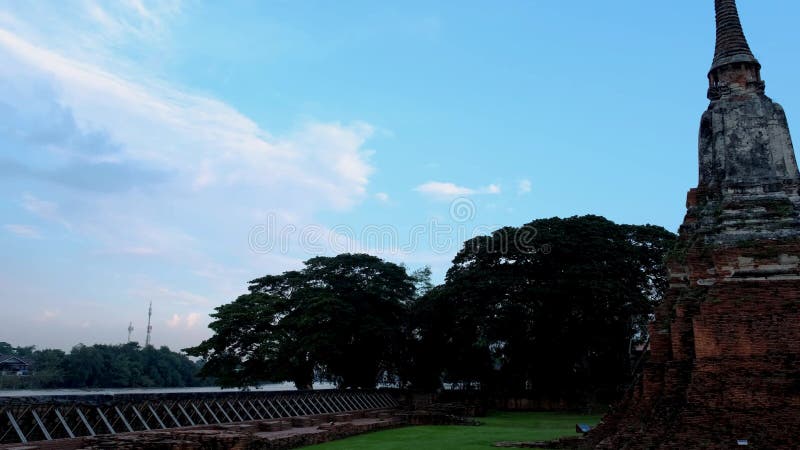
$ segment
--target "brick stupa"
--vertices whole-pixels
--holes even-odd
[[[734,0],[715,0],[717,28],[716,54],[708,77],[710,106],[702,116],[699,140],[699,186],[688,193],[686,217],[679,231],[679,244],[668,257],[671,285],[651,327],[650,355],[640,378],[622,402],[604,418],[603,424],[587,436],[588,447],[602,449],[728,449],[733,448],[800,449],[800,176],[783,108],[766,96],[759,63],[748,46]]]

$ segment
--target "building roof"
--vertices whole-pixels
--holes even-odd
[[[15,362],[24,364],[29,365],[30,363],[24,359],[20,357],[13,355],[0,355],[0,364],[8,362],[12,363]]]
[[[759,64],[757,60],[750,49],[742,27],[735,0],[715,0],[716,20],[716,44],[715,55],[711,70],[714,70],[720,67],[728,64],[744,62]]]

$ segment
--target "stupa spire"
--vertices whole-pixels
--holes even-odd
[[[716,18],[716,44],[715,55],[711,70],[713,71],[723,66],[734,63],[751,63],[760,66],[749,46],[742,27],[737,7],[735,0],[715,0]]]

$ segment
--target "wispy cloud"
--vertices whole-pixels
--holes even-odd
[[[126,44],[133,45],[137,43],[149,45],[162,41],[169,32],[169,25],[182,11],[184,2],[180,0],[122,0],[111,2],[95,0],[66,0],[57,3],[43,2],[10,2],[3,5],[4,10],[0,15],[0,22],[16,33],[21,33],[39,39],[50,39],[52,46],[63,51],[75,51],[107,57]],[[69,38],[57,41],[58,36]],[[36,18],[35,22],[31,23],[32,16]]]
[[[33,195],[27,193],[22,196],[20,203],[26,211],[37,217],[63,226],[68,229],[72,228],[71,224],[65,219],[61,212],[57,203],[50,201],[41,199]]]
[[[137,298],[147,299],[157,305],[206,306],[211,304],[210,300],[205,296],[182,289],[176,289],[151,283],[146,285],[132,290],[133,295]]]
[[[187,198],[182,208],[205,208],[206,213],[191,211],[200,221],[220,219],[213,211],[224,210],[245,212],[249,205],[258,204],[274,210],[289,209],[299,220],[308,220],[318,209],[350,209],[366,197],[366,187],[373,170],[365,143],[374,131],[371,125],[358,121],[348,124],[307,121],[295,131],[282,136],[273,135],[225,103],[209,97],[195,95],[148,77],[133,80],[111,73],[109,69],[64,56],[0,28],[0,55],[10,62],[0,67],[0,81],[8,81],[7,89],[0,88],[8,107],[0,109],[6,123],[14,123],[14,134],[4,134],[1,138],[14,140],[12,147],[28,147],[28,152],[0,153],[0,164],[14,164],[7,176],[24,176],[77,189],[95,191],[99,196],[72,195],[68,200],[77,208],[62,212],[56,203],[26,193],[23,202],[25,209],[38,216],[61,223],[107,243],[104,251],[138,256],[172,252],[175,258],[187,253],[179,244],[190,240],[200,222],[177,225],[164,208],[140,208],[143,204],[177,196]],[[176,234],[186,235],[188,239],[171,239]],[[257,194],[270,191],[268,198]]]
[[[102,254],[117,254],[121,255],[144,256],[148,256],[157,255],[160,253],[158,249],[150,247],[140,246],[135,246],[129,247],[122,246],[124,247],[114,248],[109,249],[97,253]]]
[[[23,70],[33,82],[45,83],[48,78],[56,82],[51,90],[59,93],[78,124],[92,124],[121,147],[115,165],[123,164],[157,167],[174,173],[174,181],[187,188],[204,188],[216,183],[226,185],[239,184],[269,187],[288,186],[287,192],[302,192],[317,205],[331,205],[338,208],[349,208],[363,197],[372,168],[368,161],[370,152],[361,147],[374,131],[369,124],[358,122],[349,125],[309,122],[296,132],[285,137],[275,137],[228,105],[212,98],[197,96],[149,79],[130,81],[96,66],[70,59],[31,43],[5,30],[0,30],[0,52],[21,65],[6,74],[0,68],[0,78],[16,75]],[[34,91],[26,98],[19,98],[20,104],[12,105],[24,116],[29,104],[48,102]],[[146,172],[138,173],[125,169],[124,177],[147,177]],[[107,172],[114,167],[106,167],[101,170]]]
[[[390,197],[387,193],[381,192],[377,192],[374,196],[379,202],[383,203],[387,203],[390,201]]]
[[[194,328],[200,321],[201,317],[199,313],[193,312],[187,315],[185,319],[186,327],[189,329]]]
[[[38,315],[34,319],[35,321],[40,322],[48,322],[52,321],[56,319],[60,316],[60,312],[56,310],[50,309],[45,309],[40,311]]]
[[[501,189],[499,185],[493,184],[488,185],[490,186],[485,187],[482,191],[483,193],[492,194],[499,194],[501,193]]]
[[[7,231],[20,237],[32,239],[41,239],[41,235],[39,231],[34,227],[26,225],[16,224],[7,224],[2,227]]]
[[[529,194],[532,190],[532,185],[531,181],[527,179],[523,179],[518,182],[517,187],[517,193],[520,195]]]
[[[185,315],[173,314],[170,319],[166,320],[165,322],[168,327],[174,329],[179,328],[192,329],[196,327],[201,321],[202,316],[199,313],[193,312]]]
[[[179,326],[180,325],[182,320],[180,315],[178,314],[173,314],[171,318],[165,321],[166,325],[171,328],[175,328]]]
[[[43,200],[29,194],[25,194],[22,199],[22,204],[25,209],[30,212],[41,217],[49,219],[55,219],[59,218],[57,205],[53,202]]]
[[[499,185],[493,184],[480,188],[471,188],[457,185],[453,183],[447,182],[430,181],[416,187],[415,190],[423,195],[436,200],[451,200],[458,197],[463,197],[478,194],[500,194],[502,191]]]
[[[415,190],[420,193],[427,196],[443,199],[447,199],[474,194],[476,190],[454,184],[455,183],[430,181],[416,187]]]
[[[103,262],[104,275],[114,276],[115,288],[125,287],[125,299],[96,301],[134,303],[152,299],[171,314],[157,321],[179,329],[171,337],[195,341],[207,331],[201,329],[210,308],[239,294],[245,281],[266,271],[281,271],[301,260],[291,254],[254,254],[248,244],[248,229],[259,221],[257,211],[282,212],[286,223],[301,227],[323,211],[350,211],[371,197],[367,188],[374,171],[368,142],[377,131],[371,124],[351,118],[344,121],[305,119],[278,133],[210,94],[201,94],[140,68],[119,49],[135,49],[137,54],[167,52],[170,20],[182,11],[180,1],[121,0],[117,2],[83,0],[69,3],[19,2],[3,6],[0,15],[0,150],[0,180],[18,191],[8,194],[19,199],[13,220],[4,216],[2,231],[29,238],[48,234],[47,224],[61,226],[71,239],[59,240],[59,250],[71,261]],[[43,286],[32,298],[39,308],[50,307],[54,287]],[[53,270],[66,274],[71,270],[52,261]],[[25,225],[26,214],[40,229]],[[91,295],[104,296],[101,285]]]

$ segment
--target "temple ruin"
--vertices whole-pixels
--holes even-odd
[[[679,244],[667,259],[672,284],[650,327],[650,357],[635,387],[586,439],[590,447],[601,449],[725,449],[743,447],[766,449],[800,449],[800,176],[783,108],[766,96],[760,64],[751,51],[742,28],[735,0],[715,0],[717,33],[716,52],[708,77],[710,106],[701,119],[699,142],[699,187],[689,190],[686,216],[679,232]]]

